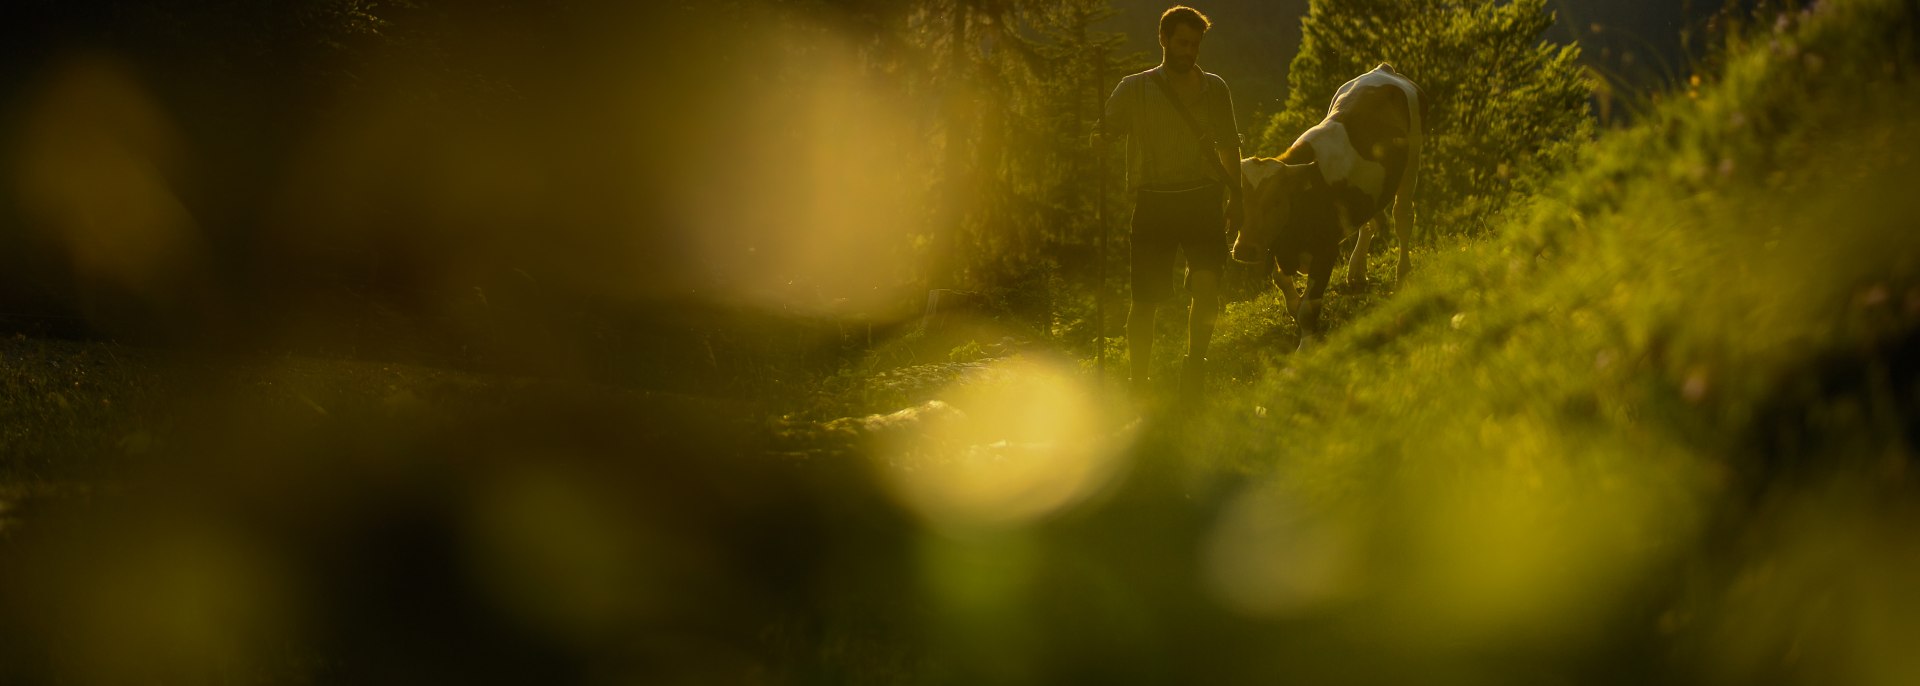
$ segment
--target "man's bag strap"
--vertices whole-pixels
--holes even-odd
[[[1159,88],[1178,114],[1204,143],[1210,143],[1212,139],[1168,83],[1163,73],[1157,69],[1150,72],[1150,77]],[[1217,156],[1209,155],[1211,145],[1198,150],[1206,162],[1205,166],[1218,176],[1223,183],[1232,184],[1233,175],[1223,168]]]

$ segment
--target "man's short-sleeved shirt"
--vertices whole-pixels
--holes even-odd
[[[1216,150],[1236,150],[1240,144],[1228,86],[1220,76],[1203,71],[1199,100],[1187,108],[1204,131],[1196,132],[1177,111],[1166,89],[1156,84],[1152,74],[1157,68],[1124,77],[1105,105],[1105,134],[1128,137],[1128,185],[1129,189],[1195,187],[1220,180]]]

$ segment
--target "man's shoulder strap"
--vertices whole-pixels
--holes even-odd
[[[1195,133],[1203,138],[1210,138],[1183,101],[1173,89],[1163,73],[1157,70],[1151,70],[1146,72],[1150,78],[1159,89],[1181,118],[1192,128]]]
[[[1173,107],[1176,112],[1202,141],[1209,144],[1201,152],[1208,161],[1207,167],[1211,169],[1224,180],[1230,180],[1234,177],[1230,172],[1222,167],[1220,161],[1207,153],[1211,152],[1213,137],[1205,130],[1173,89],[1162,72],[1156,69],[1147,72],[1150,78],[1160,89],[1162,94]]]

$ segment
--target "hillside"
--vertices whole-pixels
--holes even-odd
[[[1920,673],[1905,648],[1920,592],[1908,575],[1920,553],[1901,525],[1915,514],[1912,465],[1920,417],[1920,239],[1911,231],[1920,131],[1907,115],[1920,101],[1911,3],[1829,1],[1740,41],[1723,74],[1586,149],[1577,165],[1487,239],[1417,255],[1418,273],[1394,293],[1334,297],[1335,332],[1326,345],[1299,357],[1276,295],[1230,307],[1219,328],[1216,394],[1198,419],[1152,415],[1122,434],[1006,428],[1044,446],[1132,441],[1114,460],[1124,486],[1020,545],[1085,550],[1059,531],[1128,530],[1099,560],[1156,570],[1098,578],[1155,597],[1225,605],[1223,616],[1146,601],[1142,611],[1200,635],[1181,639],[1147,629],[1159,654],[1185,670],[1213,660],[1213,675],[1351,683],[1622,682],[1908,683]],[[947,396],[960,411],[1021,402],[1035,391],[1007,381],[993,394],[990,374],[964,372]],[[1018,459],[1005,451],[930,457],[906,448],[907,460],[997,463]],[[935,522],[969,518],[967,507],[907,496]],[[1087,594],[1040,571],[1033,597]],[[1192,563],[1193,587],[1142,580],[1186,569],[1167,557]],[[974,543],[981,565],[1024,559]],[[1376,255],[1371,279],[1389,284],[1392,260]],[[993,626],[1006,629],[1037,618],[1019,613]],[[1161,350],[1178,348],[1179,336],[1164,326]],[[887,431],[917,415],[887,414]]]

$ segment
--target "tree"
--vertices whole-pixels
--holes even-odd
[[[1414,230],[1429,241],[1439,235],[1477,235],[1493,224],[1490,219],[1530,193],[1538,183],[1571,161],[1579,143],[1591,137],[1593,125],[1588,103],[1592,89],[1575,45],[1555,45],[1541,39],[1554,20],[1545,0],[1314,0],[1304,21],[1302,45],[1289,70],[1289,96],[1284,110],[1267,123],[1253,150],[1267,156],[1284,150],[1298,135],[1322,119],[1335,91],[1346,81],[1386,61],[1421,86],[1431,103],[1416,202],[1419,213]]]
[[[939,159],[930,166],[938,207],[929,221],[927,247],[935,252],[930,282],[989,288],[1033,271],[1045,258],[1044,246],[1060,242],[1092,242],[1093,155],[1085,140],[1110,84],[1095,83],[1096,61],[1118,48],[1122,37],[1090,29],[1112,12],[1106,0],[1039,2],[1035,0],[925,0],[908,13],[903,34],[920,56],[907,88],[933,100],[925,126],[930,148]]]

